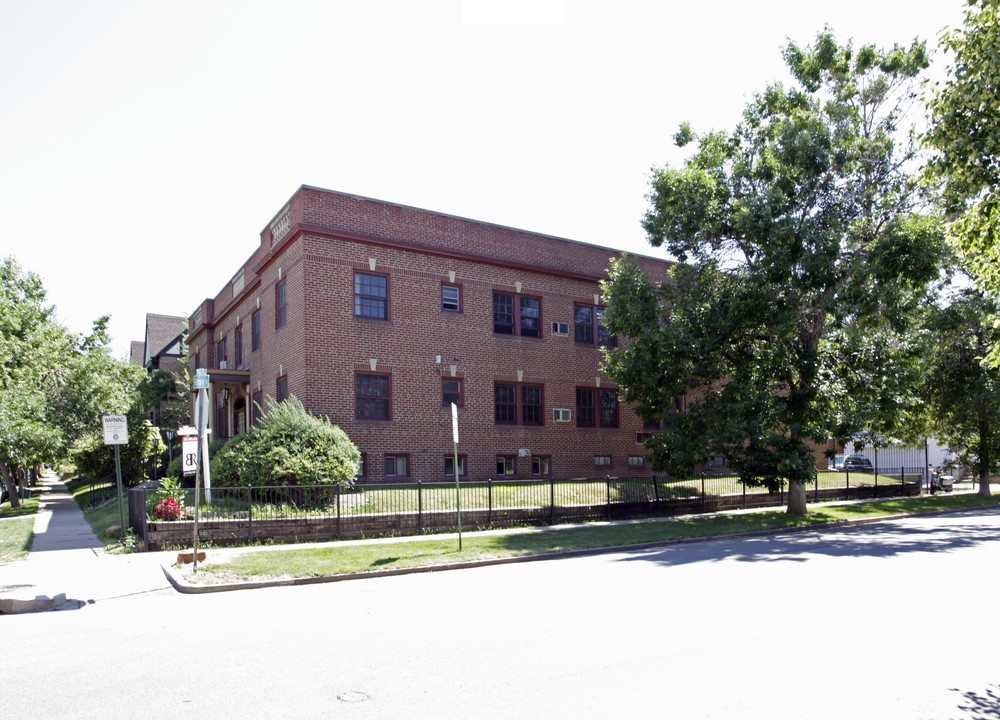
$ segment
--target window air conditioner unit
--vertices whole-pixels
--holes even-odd
[[[569,335],[569,324],[564,322],[552,322],[552,334],[557,335]]]
[[[228,368],[228,362],[224,360],[219,362],[219,369],[220,369],[224,370]]]
[[[570,422],[572,419],[572,413],[570,409],[566,408],[554,408],[553,410],[554,422]]]

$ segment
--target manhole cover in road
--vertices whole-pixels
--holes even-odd
[[[343,702],[356,703],[363,702],[369,699],[369,695],[363,692],[357,691],[353,691],[340,694],[336,697]]]

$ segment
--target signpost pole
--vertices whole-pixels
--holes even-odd
[[[122,542],[125,538],[125,522],[123,484],[120,457],[120,445],[129,443],[127,419],[126,415],[105,415],[101,418],[105,445],[114,445],[118,499],[119,503],[120,525],[119,537]]]
[[[123,487],[120,456],[120,444],[114,444],[115,454],[115,458],[117,482],[117,486],[120,515],[120,528],[119,537],[124,542],[125,534],[124,507],[123,492]]]
[[[200,514],[200,469],[208,462],[207,443],[203,446],[207,421],[207,389],[209,378],[206,370],[198,368],[195,375],[192,389],[197,389],[198,393],[195,404],[195,420],[198,438],[198,445],[195,460],[195,492],[194,496],[195,510],[193,530],[193,570],[196,574],[198,567],[198,541]],[[204,446],[204,461],[202,452]]]
[[[457,450],[458,438],[457,405],[453,402],[451,405],[452,427],[453,433],[453,468],[455,476],[456,486],[456,503],[459,546],[459,551],[462,551],[462,531],[461,508],[459,477],[460,476]]]

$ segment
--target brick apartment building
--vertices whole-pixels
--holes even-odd
[[[188,341],[192,366],[209,368],[215,438],[243,432],[269,398],[299,397],[307,409],[340,425],[363,452],[362,478],[369,480],[441,480],[453,476],[450,401],[459,404],[459,473],[464,479],[646,475],[643,420],[618,400],[617,386],[600,374],[600,344],[613,341],[600,324],[600,280],[616,250],[318,188],[302,186],[261,233],[260,245],[217,296],[205,300],[190,318]],[[640,256],[635,258],[653,279],[666,277],[667,262]]]

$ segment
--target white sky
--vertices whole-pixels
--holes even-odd
[[[698,131],[733,127],[748,97],[770,81],[786,78],[779,51],[787,37],[806,45],[826,23],[844,40],[908,44],[918,36],[934,47],[941,27],[961,24],[963,0],[719,0],[715,2],[542,0],[150,0],[1,0],[0,13],[0,258],[13,254],[25,268],[41,274],[62,323],[84,333],[98,315],[110,314],[115,355],[126,357],[130,340],[142,340],[146,313],[189,315],[204,298],[215,295],[259,244],[259,232],[300,185],[307,184],[662,257],[647,244],[641,226],[650,167],[683,159],[670,138],[685,119]]]

